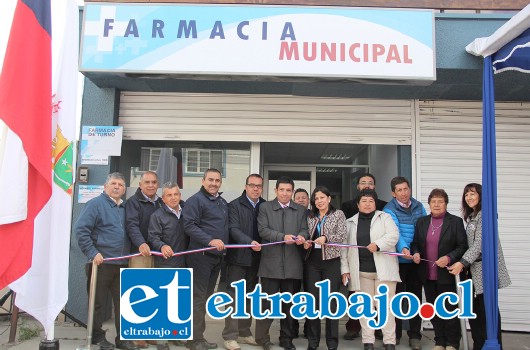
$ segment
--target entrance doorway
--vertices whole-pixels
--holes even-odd
[[[282,176],[287,176],[294,180],[295,185],[295,189],[301,188],[305,189],[309,194],[316,185],[316,167],[300,166],[292,166],[270,165],[268,166],[264,166],[264,195],[268,201],[275,198],[275,193],[274,191],[277,179]]]
[[[264,185],[264,196],[268,201],[275,198],[274,190],[277,179],[281,176],[291,177],[295,183],[295,189],[304,187],[310,194],[317,184],[326,186],[332,194],[332,203],[336,208],[340,208],[342,202],[354,198],[356,191],[354,184],[359,176],[371,170],[370,157],[373,145],[297,143],[263,143],[262,150]],[[383,167],[388,169],[389,174],[395,172],[395,163],[387,162]],[[383,146],[395,148],[396,146]]]

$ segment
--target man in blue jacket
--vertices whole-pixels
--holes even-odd
[[[219,274],[226,244],[229,238],[229,218],[227,202],[221,196],[220,189],[222,182],[222,176],[220,171],[216,169],[209,169],[204,172],[201,189],[197,193],[190,197],[183,209],[182,215],[185,233],[189,236],[190,241],[188,249],[193,250],[208,247],[213,247],[217,249],[188,255],[187,260],[188,266],[193,269],[193,340],[190,345],[191,350],[217,349],[217,344],[207,342],[204,336],[205,327],[206,301],[213,293]]]
[[[117,349],[138,350],[137,346],[129,341],[123,341],[119,339],[120,329],[120,268],[127,268],[126,260],[109,261],[103,264],[104,258],[108,258],[128,255],[130,250],[130,241],[124,230],[125,209],[124,202],[121,198],[125,192],[125,179],[121,173],[110,173],[104,185],[104,192],[97,197],[89,200],[74,226],[74,231],[77,236],[79,247],[89,260],[86,269],[88,278],[87,289],[89,289],[92,271],[92,261],[98,266],[97,283],[96,290],[92,337],[92,344],[98,344],[101,350],[113,350],[114,345],[106,340],[105,332],[102,328],[104,308],[107,300],[107,291],[111,294],[113,300],[115,325],[117,336],[115,340]]]
[[[399,239],[395,250],[404,254],[410,257],[410,247],[414,237],[415,225],[419,218],[426,215],[425,209],[421,203],[415,199],[411,197],[411,190],[409,181],[405,177],[398,176],[391,179],[391,188],[393,199],[385,206],[384,211],[391,215],[395,223],[399,230]],[[412,260],[399,257],[399,268],[401,283],[397,283],[396,294],[407,291],[417,296],[420,301],[422,300],[422,287],[417,270],[417,265],[411,262]],[[417,316],[409,320],[409,329],[407,332],[409,339],[409,345],[412,350],[421,350],[421,319],[418,314]],[[399,344],[402,334],[402,321],[396,318],[396,344]]]
[[[257,220],[260,204],[266,201],[261,197],[263,190],[263,177],[258,174],[252,174],[247,177],[244,191],[240,197],[232,201],[229,205],[230,227],[230,244],[236,244],[255,245],[252,249],[247,248],[237,249],[229,249],[226,256],[227,264],[227,293],[234,298],[234,288],[229,284],[244,279],[246,282],[246,290],[248,294],[253,291],[258,282],[258,272],[261,246],[258,244],[261,240],[258,233]],[[235,319],[226,317],[223,332],[224,345],[227,350],[239,350],[241,344],[257,345],[250,329],[253,319]],[[246,308],[250,309],[250,300],[248,299]]]

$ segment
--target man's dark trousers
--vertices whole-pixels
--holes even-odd
[[[206,252],[187,255],[187,260],[188,266],[193,269],[193,342],[195,343],[204,341],[206,305],[207,299],[213,294],[221,268],[222,256]]]
[[[301,290],[301,279],[282,279],[266,278],[262,277],[261,280],[262,292],[271,295],[277,292],[287,292],[293,294]],[[282,311],[286,316],[285,318],[280,320],[280,335],[279,337],[280,347],[285,347],[291,344],[295,334],[297,331],[294,327],[294,320],[291,315],[290,310],[293,303],[282,303]],[[273,319],[269,318],[256,321],[256,330],[255,339],[258,344],[262,344],[270,340],[270,336],[269,332]],[[262,311],[271,310],[270,301],[263,301],[262,307]]]
[[[252,256],[252,263],[250,267],[232,264],[228,264],[227,270],[227,292],[235,301],[235,289],[230,284],[230,283],[244,279],[246,282],[246,292],[247,294],[253,291],[257,284],[259,279],[257,274],[258,272],[260,257],[259,253],[253,251]],[[224,340],[237,340],[238,336],[243,337],[253,336],[250,330],[252,318],[244,319],[232,319],[232,317],[227,317],[225,320],[225,326],[222,334]],[[246,304],[247,312],[250,312],[250,299],[246,299]],[[233,304],[229,305],[233,307]]]
[[[418,275],[417,268],[418,265],[413,263],[400,263],[399,268],[400,278],[402,282],[396,284],[396,294],[404,292],[409,292],[415,295],[421,303],[422,297],[422,285]],[[421,340],[422,337],[421,332],[421,326],[422,320],[419,314],[408,320],[409,324],[409,329],[407,333],[409,339],[416,339]],[[396,339],[401,339],[402,333],[402,320],[397,318],[396,319]]]
[[[119,338],[120,326],[120,268],[128,268],[128,265],[106,264],[98,265],[96,290],[94,311],[93,316],[93,322],[92,343],[97,343],[101,341],[105,338],[105,331],[102,330],[104,308],[107,303],[108,297],[108,292],[110,292],[112,298],[114,309],[114,314],[115,328]],[[85,268],[87,277],[87,292],[90,293],[90,284],[92,272],[92,263],[88,263]]]

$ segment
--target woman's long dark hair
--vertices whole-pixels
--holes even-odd
[[[315,203],[315,197],[317,192],[321,192],[327,196],[331,198],[331,194],[327,187],[323,186],[316,186],[311,195],[310,200],[311,207],[310,216],[314,217],[318,216],[319,210],[316,206]],[[329,205],[328,210],[326,214],[330,214],[336,210],[330,201]]]
[[[481,211],[482,193],[482,188],[481,184],[475,183],[470,183],[465,186],[462,197],[462,212],[464,216],[464,219],[467,223],[469,217],[473,214],[475,214]],[[478,204],[475,208],[471,208],[466,202],[465,199],[465,195],[472,190],[473,190],[478,194],[479,198]]]

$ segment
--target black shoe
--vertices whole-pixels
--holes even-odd
[[[383,338],[382,330],[380,329],[376,329],[378,330],[375,330],[374,334],[376,339],[380,340],[384,339]]]
[[[273,343],[269,341],[265,341],[264,343],[259,344],[263,349],[264,350],[270,350],[274,345]]]
[[[328,346],[328,350],[337,350],[337,348],[336,347],[330,348]]]
[[[384,344],[384,350],[394,350],[396,349],[394,344]]]
[[[188,347],[187,345],[187,341],[179,340],[170,340],[169,343],[175,345],[175,346]]]
[[[115,348],[115,345],[106,340],[106,338],[104,338],[100,339],[92,340],[92,344],[95,345],[99,346],[99,349],[104,350],[111,350]]]
[[[308,345],[307,350],[317,350],[318,347],[313,347],[309,346]]]
[[[189,348],[191,350],[208,350],[204,341],[195,341],[191,342],[188,342]]]
[[[295,344],[289,343],[287,344],[286,344],[282,346],[284,350],[296,350],[296,347],[293,345]]]
[[[136,345],[131,341],[116,341],[116,348],[124,350],[139,350],[139,347]]]
[[[203,342],[206,348],[207,349],[211,350],[213,349],[217,349],[218,347],[219,346],[215,343],[211,343],[205,340]]]
[[[349,331],[347,331],[345,335],[344,334],[343,339],[348,340],[352,340],[359,337],[360,336],[359,332]]]
[[[364,346],[364,350],[374,350],[374,344],[372,343],[364,343],[363,346]]]

